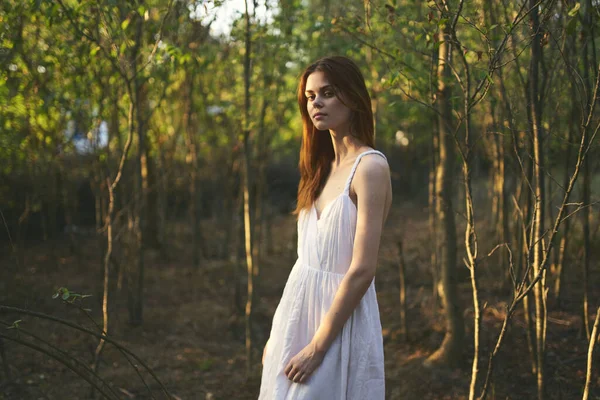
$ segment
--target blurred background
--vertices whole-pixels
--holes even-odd
[[[384,332],[387,399],[545,399],[600,398],[597,317],[600,304],[598,132],[599,4],[596,0],[482,0],[380,1],[281,0],[277,1],[104,0],[4,1],[0,7],[0,390],[1,399],[108,398],[253,399],[259,395],[262,349],[269,335],[271,320],[296,255],[295,201],[299,176],[297,168],[302,126],[295,94],[300,74],[313,61],[327,55],[347,55],[360,66],[370,91],[376,126],[376,147],[388,157],[395,201],[383,233],[376,284]]]

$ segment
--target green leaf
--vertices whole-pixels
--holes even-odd
[[[65,291],[69,292],[68,291],[65,287],[60,287],[54,294],[52,297],[54,299],[55,299],[62,295]]]
[[[6,328],[7,329],[18,329],[19,327],[20,322],[22,322],[22,320],[18,320],[14,321],[12,325]]]
[[[581,6],[580,2],[577,2],[575,5],[568,13],[569,16],[574,17],[576,14],[577,16],[578,10],[579,10]]]
[[[90,52],[90,56],[93,57],[97,54],[100,49],[100,47],[98,46],[96,46],[92,48]]]
[[[66,300],[70,297],[70,293],[69,290],[65,289],[64,290],[62,295],[62,299],[65,300]]]
[[[125,19],[121,24],[121,28],[122,30],[126,30],[130,23],[130,19]]]

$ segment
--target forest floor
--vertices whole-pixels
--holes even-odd
[[[111,289],[109,335],[132,351],[152,369],[175,399],[256,399],[259,392],[262,348],[268,336],[271,320],[295,257],[295,220],[291,215],[276,218],[273,230],[274,246],[261,265],[255,314],[255,346],[251,375],[246,377],[245,334],[243,298],[234,296],[236,283],[244,290],[244,272],[242,268],[234,269],[230,260],[204,259],[198,269],[191,264],[190,235],[180,226],[170,227],[167,256],[147,251],[144,297],[144,320],[141,326],[133,327],[128,322],[126,290]],[[431,244],[428,234],[426,209],[408,203],[393,208],[382,241],[376,283],[384,337],[386,373],[386,399],[467,399],[471,373],[473,311],[468,270],[460,262],[458,278],[466,328],[463,360],[457,368],[448,369],[423,367],[423,362],[440,344],[444,336],[443,311],[433,303],[430,267]],[[91,237],[79,238],[78,255],[72,255],[65,237],[30,245],[26,253],[24,268],[17,271],[8,247],[0,259],[0,304],[32,310],[70,320],[94,330],[93,324],[79,309],[51,297],[60,286],[91,296],[82,301],[97,323],[101,323],[102,275],[101,256],[97,240]],[[580,257],[575,256],[570,259],[560,308],[549,294],[546,371],[547,399],[580,399],[584,383],[588,342],[581,329]],[[5,369],[0,368],[0,399],[91,399],[89,385],[65,366],[50,358],[6,339],[4,345],[12,382],[7,382]],[[537,399],[535,378],[531,371],[531,359],[526,340],[526,326],[521,306],[513,318],[495,364],[494,381],[487,399]],[[484,257],[493,248],[485,221],[480,221],[481,303],[485,304],[481,340],[480,377],[487,371],[487,360],[502,325],[511,291],[503,285],[504,275],[495,257]],[[21,314],[0,312],[0,321],[11,323],[19,318],[20,340],[28,340],[27,330],[90,365],[97,343],[93,337],[48,321]],[[152,397],[135,370],[113,346],[106,345],[98,371],[118,397],[124,399],[147,399]],[[404,340],[400,330],[398,260],[397,242],[404,242],[407,277],[408,338]],[[590,281],[590,318],[594,317],[599,301],[600,278],[598,268],[593,265]],[[149,375],[142,373],[156,400],[166,398]],[[600,399],[600,374],[595,371],[590,399]],[[208,221],[203,232],[209,237],[212,228]],[[462,224],[458,221],[458,241],[462,239]],[[15,337],[14,332],[0,328],[8,336]],[[596,369],[600,369],[600,359],[596,357]],[[463,253],[459,247],[459,260]]]

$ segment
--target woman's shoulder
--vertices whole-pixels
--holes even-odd
[[[376,151],[368,154],[364,154],[361,159],[359,164],[357,166],[354,177],[355,186],[362,186],[369,189],[380,186],[387,186],[390,181],[390,169],[386,158]]]
[[[384,201],[387,203],[391,203],[391,175],[389,166],[387,160],[378,153],[375,152],[364,155],[356,169],[351,190],[358,198],[364,197],[368,203],[374,201]]]
[[[358,171],[363,171],[363,173],[373,173],[382,172],[386,169],[389,173],[389,165],[387,159],[383,153],[378,150],[371,149],[365,151],[361,153],[361,160],[357,168],[356,174],[360,172]]]

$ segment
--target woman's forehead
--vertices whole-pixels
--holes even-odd
[[[306,82],[306,86],[305,91],[317,91],[321,89],[326,86],[330,86],[329,81],[326,76],[322,71],[315,71],[309,75]]]

